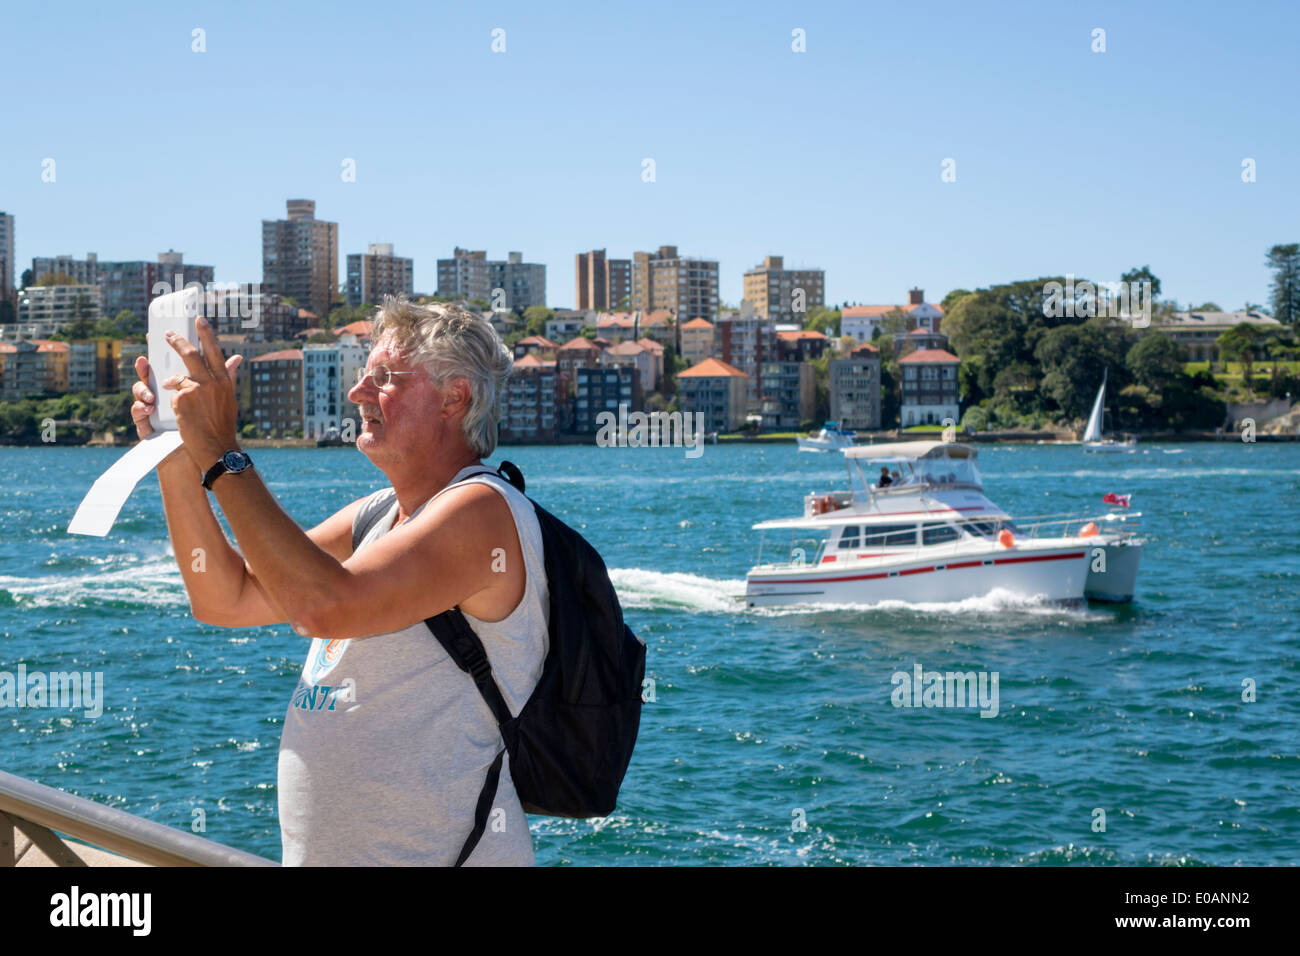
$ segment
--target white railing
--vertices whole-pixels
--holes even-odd
[[[59,866],[86,866],[78,855],[79,845],[66,843],[58,834],[64,834],[129,859],[157,866],[276,866],[273,861],[85,799],[42,784],[0,771],[0,868],[18,865],[16,830],[28,838],[27,853],[34,849]]]

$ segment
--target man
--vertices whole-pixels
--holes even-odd
[[[488,322],[476,314],[441,306],[423,308],[388,296],[373,323],[374,344],[367,367],[347,397],[359,406],[363,423],[356,445],[385,475],[392,487],[356,500],[305,533],[284,511],[237,447],[234,378],[241,356],[225,359],[212,327],[199,319],[202,352],[181,337],[168,336],[189,373],[166,380],[184,444],[158,467],[169,533],[196,619],[232,628],[287,623],[313,643],[286,717],[279,759],[279,798],[284,861],[287,865],[451,865],[472,828],[476,799],[490,765],[503,746],[495,720],[469,676],[455,666],[423,621],[456,606],[481,638],[510,711],[517,715],[537,682],[546,655],[548,595],[540,531],[532,505],[506,482],[484,476],[450,484],[483,468],[480,460],[492,453],[511,358]],[[486,832],[468,860],[469,865],[532,864],[534,855],[525,817],[510,778],[507,757]],[[147,388],[148,360],[138,358],[133,417],[143,438],[155,398]],[[205,476],[231,527],[239,550],[229,544],[206,499]],[[354,551],[352,535],[379,517]]]

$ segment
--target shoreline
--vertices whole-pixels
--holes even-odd
[[[1079,445],[1079,440],[1066,438],[1051,432],[988,432],[959,436],[958,441],[974,444],[1042,444]],[[1169,444],[1219,442],[1242,442],[1239,433],[1187,432],[1161,432],[1136,436],[1141,444]],[[240,439],[241,448],[289,448],[312,449],[320,447],[352,447],[351,443],[336,445],[318,446],[315,439]],[[717,442],[706,442],[705,446],[752,444],[794,444],[793,435],[783,433],[778,435],[719,435]],[[545,442],[515,441],[498,441],[498,448],[595,445],[595,434],[587,436],[565,435]],[[895,432],[878,432],[865,436],[872,439],[860,445],[895,442],[939,439],[939,433],[900,435]],[[1253,443],[1283,443],[1300,441],[1300,434],[1276,434],[1258,433]],[[138,441],[105,441],[101,435],[90,441],[79,443],[75,447],[113,447],[127,449]],[[0,441],[0,447],[29,447],[60,444],[65,448],[69,443],[45,443],[38,440],[30,442]]]

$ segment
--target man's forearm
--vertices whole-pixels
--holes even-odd
[[[228,541],[210,506],[198,471],[182,447],[167,457],[157,468],[169,535],[191,604],[192,611],[201,618],[213,611],[233,604],[241,593],[246,577],[244,560]]]
[[[269,601],[284,611],[290,623],[301,633],[310,633],[330,601],[341,593],[346,571],[338,560],[315,543],[281,507],[264,483],[255,467],[239,473],[222,475],[213,482],[213,491],[242,551],[243,556]]]

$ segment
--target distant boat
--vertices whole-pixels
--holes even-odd
[[[797,436],[797,443],[800,451],[819,452],[826,452],[835,451],[854,446],[855,432],[841,428],[837,422],[828,421],[816,435],[808,436]]]
[[[1083,450],[1088,453],[1106,452],[1132,453],[1136,451],[1137,440],[1133,436],[1122,441],[1102,438],[1102,422],[1104,411],[1104,402],[1108,373],[1108,369],[1104,375],[1082,439]]]
[[[345,443],[338,428],[334,426],[330,426],[327,430],[324,436],[317,439],[316,443],[317,447],[335,447],[344,445]]]

